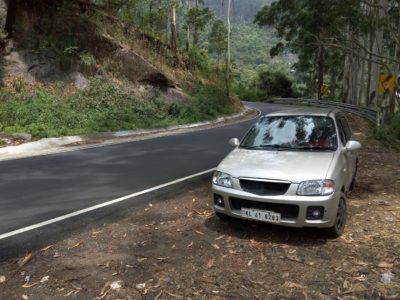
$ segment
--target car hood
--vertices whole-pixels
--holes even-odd
[[[327,173],[333,159],[335,152],[303,151],[274,151],[254,150],[238,149],[231,152],[218,166],[217,170],[227,173],[235,177],[263,178],[267,179],[288,181],[298,183],[306,180],[321,179],[325,179]]]

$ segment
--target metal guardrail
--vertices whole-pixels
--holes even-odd
[[[377,121],[377,111],[369,108],[350,104],[331,101],[332,100],[321,100],[298,98],[275,98],[270,102],[292,105],[310,105],[312,106],[337,108],[343,111],[353,113],[360,116],[365,118],[374,123],[378,122]]]

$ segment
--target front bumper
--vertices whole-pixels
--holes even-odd
[[[337,210],[341,194],[339,191],[327,196],[299,196],[294,194],[297,188],[294,183],[285,195],[275,196],[260,196],[237,189],[227,188],[213,184],[212,187],[214,197],[216,196],[222,198],[224,205],[218,205],[214,200],[214,208],[215,212],[223,213],[232,217],[244,219],[249,219],[241,215],[241,205],[250,208],[261,208],[281,214],[281,219],[279,225],[294,227],[308,227],[327,228],[333,226],[336,218]],[[307,209],[310,207],[323,207],[323,218],[314,220],[307,218]]]

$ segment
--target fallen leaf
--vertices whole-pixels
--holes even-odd
[[[0,276],[0,284],[7,282],[6,281],[6,277],[4,276]]]
[[[121,274],[118,272],[116,272],[111,275],[114,276]]]
[[[110,282],[108,282],[110,281],[106,282],[102,289],[100,293],[100,295],[105,295],[103,294],[108,293],[109,289]]]
[[[48,281],[49,281],[49,276],[44,276],[40,281],[40,283],[44,283]]]
[[[225,236],[226,235],[222,235],[220,236],[215,239],[216,241],[224,238]]]
[[[380,262],[378,265],[379,268],[392,268],[393,266],[393,264],[391,263],[384,262]]]
[[[367,279],[366,275],[362,275],[358,277],[354,277],[355,280],[362,282],[367,280]]]
[[[55,245],[49,245],[45,247],[40,250],[40,252],[44,252],[48,250],[54,246]]]
[[[32,258],[33,257],[31,253],[30,253],[27,255],[22,259],[18,261],[18,266],[21,267],[27,264]]]
[[[162,261],[168,260],[168,257],[161,257],[157,258],[157,260]]]
[[[347,291],[343,292],[342,295],[354,293],[358,293],[363,292],[368,290],[365,286],[360,283],[355,284],[349,291]]]
[[[221,248],[216,244],[211,245],[216,249],[218,250]]]
[[[369,264],[365,262],[361,261],[360,261],[356,263],[356,265],[361,266],[368,266]]]
[[[214,265],[214,259],[212,259],[208,261],[207,265],[207,269],[209,269],[213,267]]]
[[[237,251],[231,250],[230,248],[229,253],[233,255],[233,254],[237,254]]]
[[[136,289],[140,290],[144,290],[146,287],[146,283],[140,283],[142,284],[137,284],[136,287]]]
[[[148,259],[146,258],[142,257],[144,258],[137,258],[137,260],[140,264],[141,263],[146,260]]]
[[[201,232],[196,230],[195,232],[200,235],[204,235],[205,234]]]
[[[68,250],[70,250],[81,246],[82,243],[81,242],[77,242],[76,244],[71,247],[68,248]]]
[[[34,283],[30,284],[27,282],[25,284],[20,287],[25,288],[30,288],[37,285],[39,282]]]
[[[30,298],[25,294],[24,294],[20,297],[24,300],[28,300]]]
[[[74,293],[76,291],[72,290],[74,291],[71,291],[68,293],[64,295],[64,297],[68,297]]]
[[[117,290],[121,288],[123,283],[121,280],[117,280],[119,281],[115,281],[110,284],[110,288],[113,290]]]
[[[248,262],[247,266],[251,266],[253,262],[253,259],[252,259]]]
[[[194,242],[192,240],[191,242],[187,247],[187,248],[191,248],[193,246]]]
[[[287,281],[287,282],[284,283],[284,287],[291,288],[296,288],[305,289],[305,287],[299,284],[292,282]]]

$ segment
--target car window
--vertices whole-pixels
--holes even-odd
[[[350,127],[346,118],[345,117],[341,117],[343,118],[340,118],[339,122],[341,123],[346,139],[346,141],[350,140],[352,136],[352,133]]]
[[[308,150],[335,150],[337,147],[337,135],[333,120],[329,117],[317,116],[274,116],[261,118],[251,129],[242,141],[240,147],[250,149],[264,149],[268,150],[283,149]]]
[[[342,145],[345,145],[347,142],[343,127],[340,121],[338,119],[338,127],[339,135]]]

